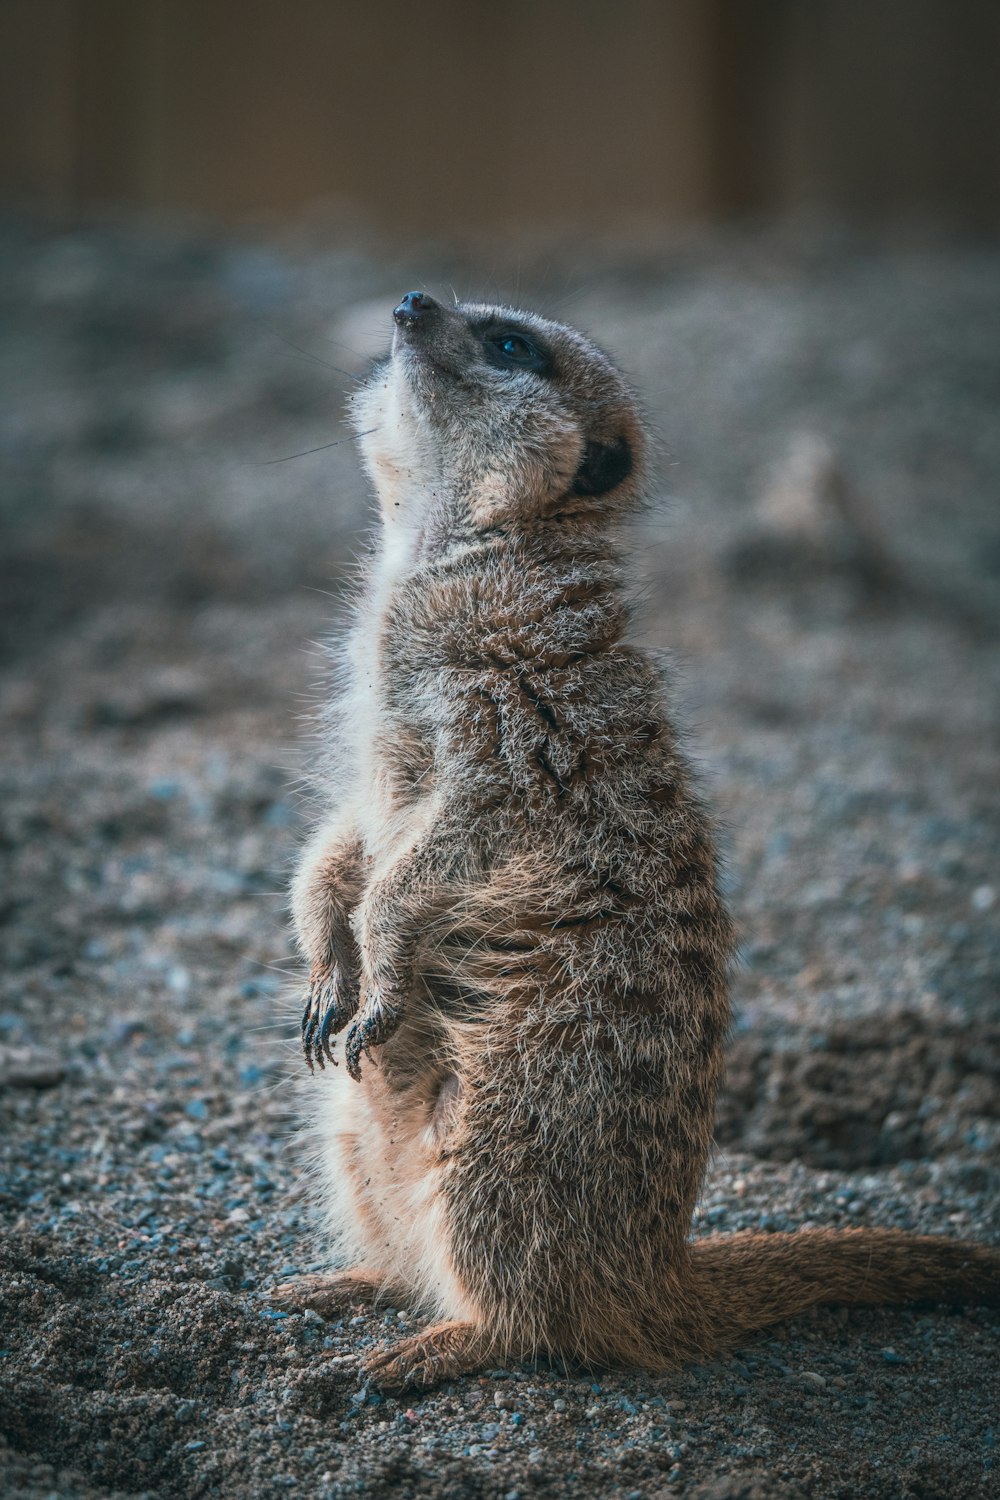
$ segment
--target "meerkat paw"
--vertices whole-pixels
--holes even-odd
[[[360,1081],[362,1053],[373,1063],[369,1048],[383,1043],[391,1037],[400,1025],[403,1015],[403,998],[378,990],[372,990],[368,994],[362,1007],[348,1033],[345,1044],[345,1060],[349,1074],[356,1081]]]
[[[363,1362],[364,1375],[383,1391],[401,1391],[409,1389],[426,1389],[442,1381],[475,1372],[488,1362],[495,1352],[492,1341],[478,1324],[452,1320],[429,1327],[421,1334],[377,1351]]]
[[[314,1063],[323,1069],[325,1059],[336,1065],[336,1060],[333,1054],[333,1038],[346,1026],[358,1008],[358,987],[350,983],[341,966],[320,963],[313,966],[310,977],[310,986],[301,1024],[303,1050],[309,1069],[313,1071]]]
[[[325,1319],[335,1318],[351,1307],[376,1301],[381,1297],[389,1298],[395,1303],[406,1300],[404,1289],[395,1285],[380,1272],[362,1267],[334,1273],[307,1275],[281,1284],[271,1290],[269,1296],[273,1304],[289,1311],[313,1310]]]

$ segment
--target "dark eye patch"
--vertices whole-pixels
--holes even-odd
[[[527,370],[540,375],[551,374],[552,362],[550,353],[536,337],[515,326],[501,325],[490,325],[481,332],[486,357],[491,364],[506,370]]]

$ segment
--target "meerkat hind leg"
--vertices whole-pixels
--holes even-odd
[[[429,1327],[420,1334],[376,1351],[363,1362],[364,1374],[384,1391],[402,1391],[408,1389],[426,1389],[442,1381],[477,1372],[499,1355],[494,1342],[481,1326],[469,1321],[449,1320]]]
[[[277,1286],[270,1293],[272,1302],[291,1311],[312,1310],[327,1318],[336,1317],[352,1306],[384,1299],[395,1303],[408,1301],[406,1289],[374,1269],[354,1268],[338,1272],[303,1276]]]

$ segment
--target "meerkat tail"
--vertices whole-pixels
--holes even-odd
[[[924,1302],[1000,1305],[1000,1252],[977,1244],[934,1236],[918,1236],[890,1229],[816,1230],[787,1233],[742,1233],[691,1242],[689,1338],[692,1348],[704,1356],[731,1346],[745,1336],[820,1305],[894,1305]]]

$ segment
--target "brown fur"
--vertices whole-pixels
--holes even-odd
[[[334,1037],[345,1032],[345,1064],[316,1080],[320,1174],[331,1231],[354,1269],[328,1283],[327,1306],[384,1285],[443,1321],[368,1361],[369,1374],[386,1385],[426,1384],[502,1358],[548,1355],[659,1368],[715,1352],[750,1332],[819,1302],[997,1299],[1000,1256],[968,1244],[875,1230],[687,1239],[710,1148],[727,1024],[732,927],[717,888],[712,834],[672,731],[657,666],[623,639],[628,621],[616,524],[640,497],[645,442],[634,399],[608,359],[575,331],[506,309],[429,306],[400,322],[391,359],[377,369],[357,404],[366,460],[381,501],[384,529],[347,648],[348,677],[327,733],[340,752],[326,773],[337,803],[306,851],[292,896],[298,937],[313,970],[303,1033],[309,1067],[335,1061]],[[510,333],[532,342],[537,359],[530,369],[498,347]],[[285,1302],[324,1303],[314,1280],[281,1290]]]

